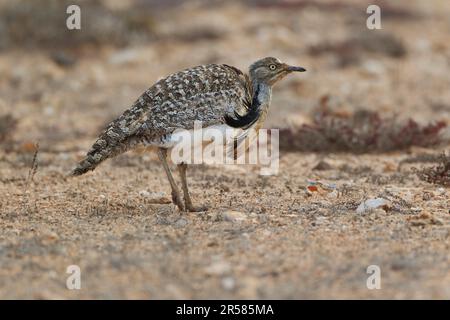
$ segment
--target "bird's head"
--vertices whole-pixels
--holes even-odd
[[[250,65],[249,70],[250,77],[253,83],[264,83],[272,86],[287,75],[292,72],[304,72],[307,70],[301,67],[293,66],[283,63],[279,59],[271,57],[267,57],[257,61]]]

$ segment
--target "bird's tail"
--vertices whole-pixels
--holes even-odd
[[[100,163],[109,158],[111,158],[126,151],[136,144],[132,137],[125,137],[120,132],[116,131],[114,127],[111,127],[104,131],[93,145],[84,159],[80,161],[76,167],[71,171],[69,175],[74,176],[78,176],[95,169]]]

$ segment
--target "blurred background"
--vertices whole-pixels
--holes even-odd
[[[321,104],[344,113],[358,108],[406,117],[413,116],[416,121],[448,120],[450,116],[450,40],[450,3],[444,0],[424,1],[374,1],[290,0],[206,1],[107,0],[75,1],[42,0],[30,1],[2,1],[0,8],[0,113],[18,121],[15,137],[21,141],[39,140],[44,148],[86,139],[91,140],[107,122],[127,108],[147,88],[160,78],[184,68],[204,63],[227,63],[246,70],[249,64],[262,57],[275,56],[288,63],[305,66],[309,71],[299,76],[291,76],[276,88],[267,127],[284,127],[301,123]],[[366,26],[368,4],[378,4],[382,11],[382,30],[369,30]],[[67,30],[66,25],[66,7],[77,3],[81,9],[81,30]]]

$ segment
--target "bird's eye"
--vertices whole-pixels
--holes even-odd
[[[278,67],[274,64],[270,64],[272,65],[269,65],[269,69],[272,70],[274,70]]]

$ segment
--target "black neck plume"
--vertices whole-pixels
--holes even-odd
[[[225,115],[225,123],[229,126],[235,128],[247,129],[253,125],[258,119],[261,113],[261,106],[262,102],[259,100],[258,96],[262,89],[261,85],[256,85],[255,88],[252,99],[252,102],[249,109],[247,113],[241,116],[234,110],[234,116],[231,116],[228,114]]]

